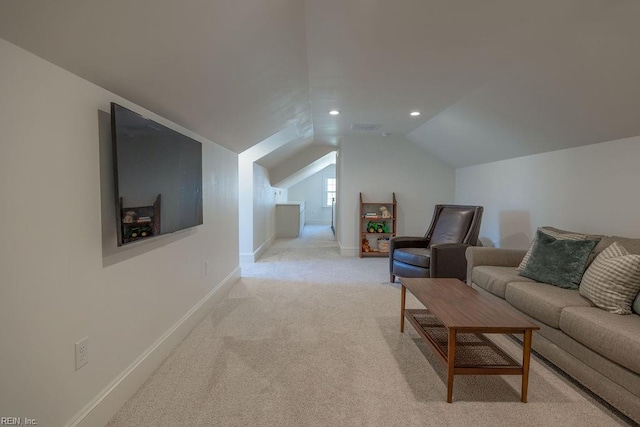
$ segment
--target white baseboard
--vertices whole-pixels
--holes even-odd
[[[241,264],[244,263],[254,263],[255,261],[255,254],[253,253],[240,253],[239,256],[239,261]]]
[[[160,365],[175,347],[182,341],[213,307],[219,301],[225,296],[235,282],[240,279],[240,268],[238,267],[216,286],[142,354],[66,424],[65,427],[85,427],[104,426]]]
[[[256,262],[263,253],[272,245],[276,238],[275,233],[265,242],[257,249],[252,253],[239,253],[239,259],[240,263],[252,263]]]
[[[359,254],[359,248],[353,247],[344,247],[340,245],[340,252],[341,256],[352,257],[358,256]]]

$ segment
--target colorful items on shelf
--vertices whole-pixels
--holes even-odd
[[[390,233],[390,230],[386,222],[386,221],[379,222],[369,221],[366,228],[369,233]]]

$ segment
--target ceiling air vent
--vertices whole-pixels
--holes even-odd
[[[352,124],[350,128],[351,131],[356,132],[370,132],[368,133],[376,132],[380,130],[382,126],[378,124]]]

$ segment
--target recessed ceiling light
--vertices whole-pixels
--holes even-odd
[[[418,111],[413,111],[409,114],[412,116],[420,116],[421,113]]]
[[[333,110],[329,111],[329,114],[332,115],[339,115],[340,113],[340,111],[336,110]]]

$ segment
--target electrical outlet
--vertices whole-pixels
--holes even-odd
[[[209,273],[209,263],[205,261],[204,265],[205,267],[205,275],[208,275]]]
[[[88,363],[88,341],[89,337],[86,337],[75,343],[75,369],[78,370],[82,367]]]

